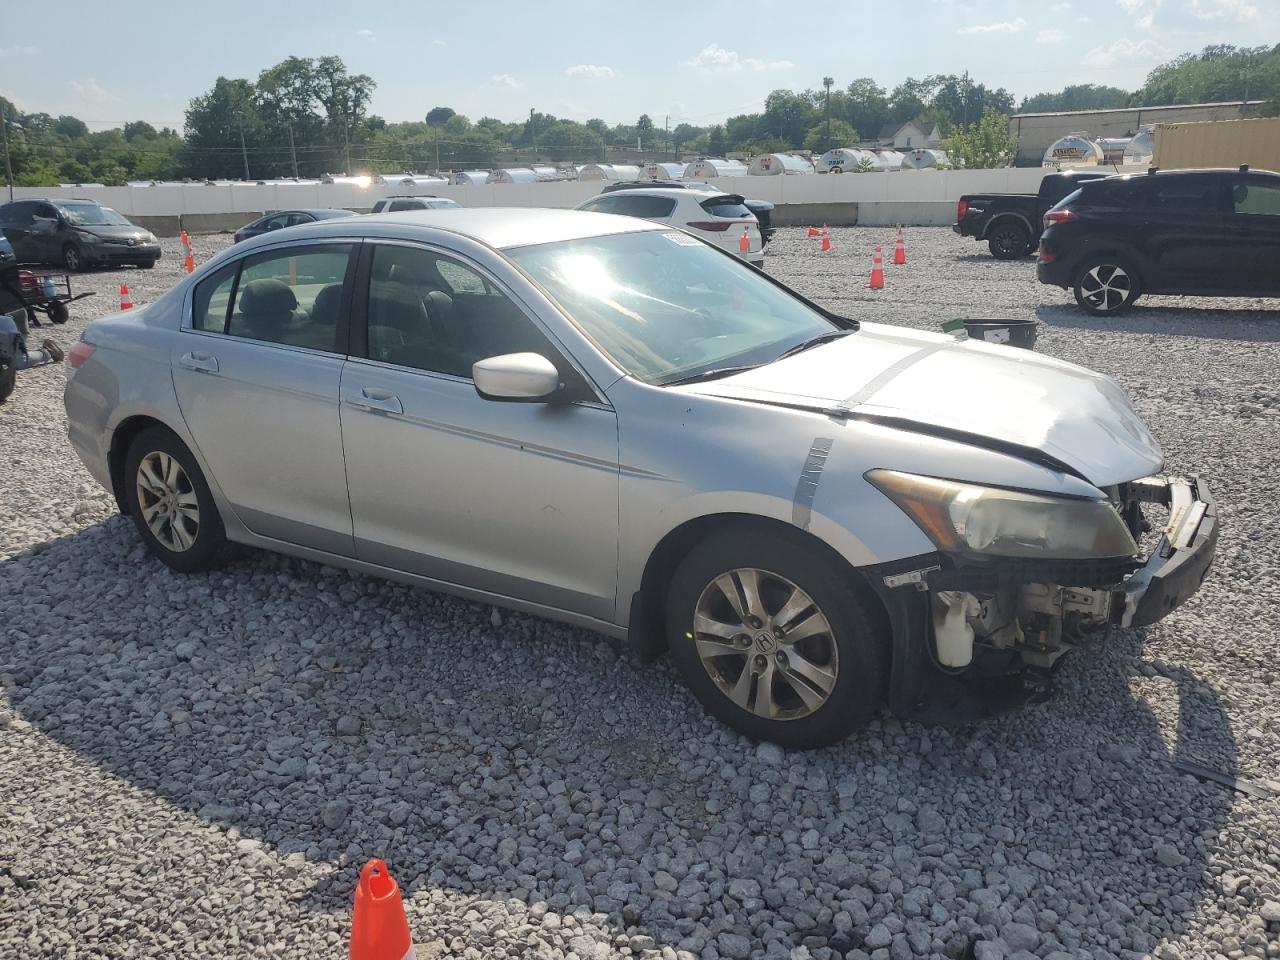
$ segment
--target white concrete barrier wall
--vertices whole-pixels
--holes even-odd
[[[429,187],[372,186],[364,188],[348,184],[243,184],[223,185],[185,184],[160,186],[79,188],[15,187],[15,198],[48,197],[84,197],[98,200],[128,216],[178,216],[186,214],[251,213],[301,207],[326,207],[368,210],[380,197],[413,193],[450,197],[465,206],[573,207],[600,192],[601,183],[568,181],[519,184],[439,185]],[[1046,171],[1038,168],[1009,168],[986,170],[937,171],[932,169],[886,173],[720,178],[709,182],[714,188],[776,203],[954,203],[962,194],[984,192],[1035,192]]]

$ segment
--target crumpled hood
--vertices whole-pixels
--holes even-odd
[[[699,394],[805,408],[828,414],[836,407],[854,416],[892,418],[909,430],[912,424],[971,435],[1038,451],[1068,466],[1098,487],[1148,476],[1162,469],[1162,451],[1117,383],[1101,374],[1026,350],[878,324],[863,324],[860,332],[744,373],[683,388]]]
[[[137,240],[139,244],[151,242],[147,231],[135,225],[111,225],[93,225],[73,226],[75,230],[91,233],[103,239],[112,239],[127,240],[132,238]]]

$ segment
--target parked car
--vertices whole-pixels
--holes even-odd
[[[421,195],[417,196],[394,196],[376,200],[371,213],[398,212],[411,210],[434,209],[449,209],[461,207],[458,203],[452,199],[433,196]]]
[[[1008,347],[842,318],[690,234],[645,219],[546,209],[474,208],[355,218],[280,231],[228,249],[151,304],[93,322],[69,354],[65,399],[71,443],[93,476],[112,493],[153,555],[180,572],[215,566],[228,539],[562,620],[625,639],[646,659],[667,650],[707,710],[747,735],[805,748],[840,739],[884,704],[909,714],[944,685],[976,695],[1003,678],[1020,689],[1068,650],[1078,629],[1112,623],[1135,626],[1158,621],[1197,590],[1216,551],[1216,510],[1201,480],[1163,480],[1161,450],[1115,382],[1081,367]],[[1175,505],[1164,536],[1145,556],[1138,544],[1151,503]]]
[[[150,269],[161,256],[160,244],[151,232],[135,225],[115,210],[90,200],[74,199],[25,199],[0,205],[0,230],[11,243],[19,262],[35,264],[58,264],[73,272],[92,266],[130,264]]]
[[[636,217],[667,223],[695,233],[698,237],[735,255],[757,267],[763,267],[764,258],[763,243],[758,222],[739,195],[723,193],[715,189],[693,190],[663,186],[633,189],[603,193],[579,205],[576,210]],[[747,237],[747,250],[742,249],[742,235]]]
[[[960,235],[986,241],[993,256],[999,259],[1019,259],[1035,251],[1041,231],[1043,214],[1084,182],[1113,175],[1111,170],[1072,170],[1067,172],[1049,174],[1043,177],[1037,194],[966,194],[957,202],[957,218],[952,230]]]
[[[238,229],[233,236],[233,242],[237,243],[264,233],[323,220],[354,216],[353,211],[341,209],[312,208],[280,211],[265,215]]]
[[[669,189],[687,189],[701,191],[714,190],[715,188],[703,181],[655,180],[629,180],[608,182],[602,189],[602,193],[641,188],[650,188],[661,187]],[[776,205],[768,201],[744,198],[743,203],[756,217],[761,235],[763,245],[768,245],[776,232],[776,228],[772,227],[771,218]]]
[[[1114,314],[1127,308],[1144,293],[1216,296],[1280,297],[1280,174],[1241,169],[1161,171],[1088,182],[1046,213],[1036,272],[1040,282],[1073,290],[1077,303],[1090,314]]]

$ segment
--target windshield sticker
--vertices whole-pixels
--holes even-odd
[[[700,241],[693,237],[680,233],[666,233],[662,236],[673,242],[683,246],[695,246],[699,245]]]

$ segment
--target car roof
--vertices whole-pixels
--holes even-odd
[[[287,229],[314,235],[317,230],[347,235],[364,232],[371,236],[382,236],[415,227],[433,228],[467,237],[493,248],[500,249],[618,234],[671,229],[666,225],[632,217],[571,210],[540,208],[461,207],[401,211],[394,214],[369,214],[343,220],[341,224],[315,224]],[[280,236],[279,231],[264,236]]]
[[[315,216],[330,217],[355,215],[352,211],[335,208],[291,208],[287,209],[275,211],[269,214],[264,215],[261,219],[278,216],[282,214],[297,213],[302,213]]]
[[[715,188],[704,190],[691,190],[683,188],[648,187],[608,191],[608,195],[612,196],[623,195],[636,195],[677,196],[684,197],[700,193],[706,193],[718,196],[738,196]],[[604,196],[604,192],[597,196]]]

